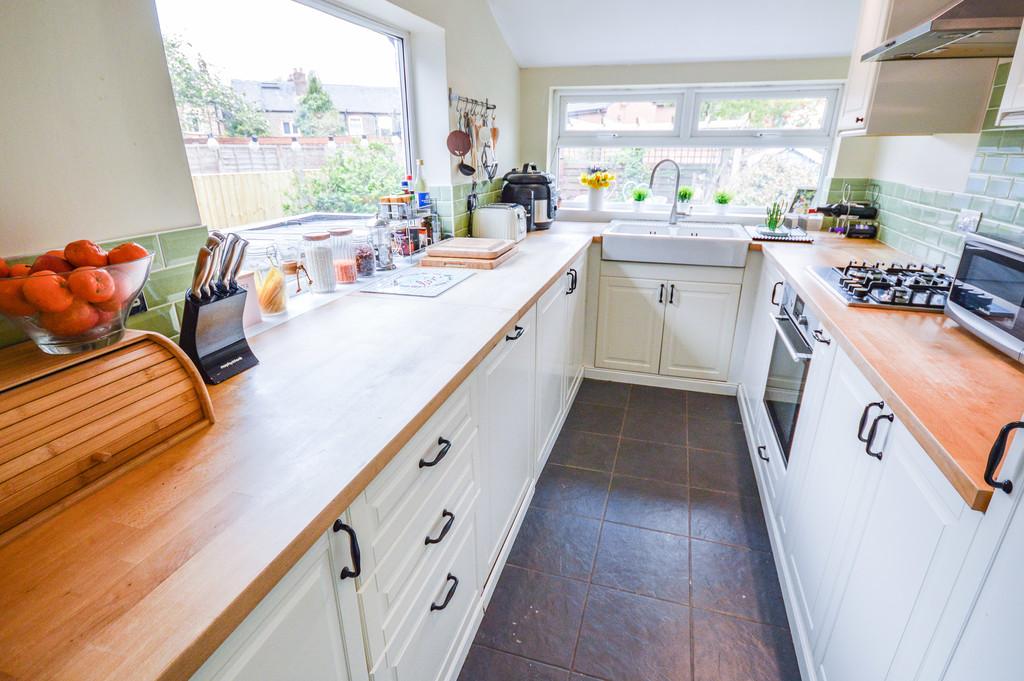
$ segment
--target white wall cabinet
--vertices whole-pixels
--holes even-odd
[[[912,135],[943,133],[972,133],[980,130],[987,106],[997,59],[920,60],[885,62],[861,62],[861,56],[891,38],[916,26],[948,6],[948,0],[863,0],[859,22],[842,102],[839,111],[838,130],[849,132],[862,131],[867,134]],[[958,106],[949,106],[949,92],[957,92]]]
[[[1004,126],[1019,126],[1024,125],[1024,30],[1022,30],[1017,45],[1015,53],[1016,58],[1012,63],[997,116],[997,125]]]
[[[679,280],[654,280],[608,276],[601,279],[596,366],[604,368],[724,382],[728,375],[740,290],[739,284],[716,282],[695,282]]]
[[[368,678],[366,661],[363,650],[359,609],[355,602],[353,580],[338,580],[343,561],[347,566],[350,556],[332,557],[328,537],[321,537],[315,544],[192,677],[197,681],[289,681],[297,678],[306,681],[364,681]],[[343,598],[342,592],[348,592],[348,598]]]

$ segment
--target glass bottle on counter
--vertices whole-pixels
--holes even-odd
[[[355,283],[357,279],[356,261],[352,241],[353,228],[347,227],[329,229],[334,272],[337,282],[343,284]]]
[[[253,249],[248,256],[249,265],[253,271],[257,298],[260,311],[263,316],[275,316],[287,312],[286,278],[282,268],[277,249],[273,244],[263,248]]]
[[[303,235],[303,249],[306,271],[313,280],[312,289],[315,293],[329,293],[334,291],[337,285],[329,233],[323,232],[317,232]]]
[[[368,235],[361,235],[353,237],[353,247],[355,258],[356,269],[359,278],[365,278],[374,276],[376,269],[376,253]]]

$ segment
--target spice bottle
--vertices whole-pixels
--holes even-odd
[[[324,232],[317,232],[303,235],[303,251],[307,272],[313,281],[312,290],[316,293],[329,293],[334,291],[336,287],[336,279],[329,233]]]
[[[376,269],[375,261],[376,257],[375,251],[368,236],[363,235],[354,237],[353,245],[357,273],[360,278],[370,277],[374,276]]]
[[[352,241],[352,228],[334,228],[329,230],[334,272],[337,282],[343,284],[354,283],[357,279],[356,263]]]

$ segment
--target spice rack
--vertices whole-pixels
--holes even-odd
[[[410,200],[394,201],[382,200],[378,205],[378,220],[384,223],[388,237],[391,243],[391,249],[395,256],[408,258],[423,252],[428,246],[448,238],[441,233],[441,222],[437,209],[437,203],[433,198],[428,206],[415,206],[411,194]]]

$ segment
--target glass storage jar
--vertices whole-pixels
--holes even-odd
[[[329,293],[334,291],[337,283],[335,273],[329,233],[324,232],[303,234],[303,251],[306,269],[308,274],[313,280],[312,289],[315,293]]]
[[[357,273],[360,278],[373,277],[376,271],[376,253],[368,235],[365,234],[354,237],[353,244]]]
[[[276,246],[272,244],[250,250],[247,263],[254,273],[257,300],[262,316],[275,316],[287,312],[286,278],[283,271]]]
[[[344,284],[353,283],[357,280],[356,261],[353,248],[352,237],[353,230],[349,226],[329,229],[334,272],[337,282]]]

